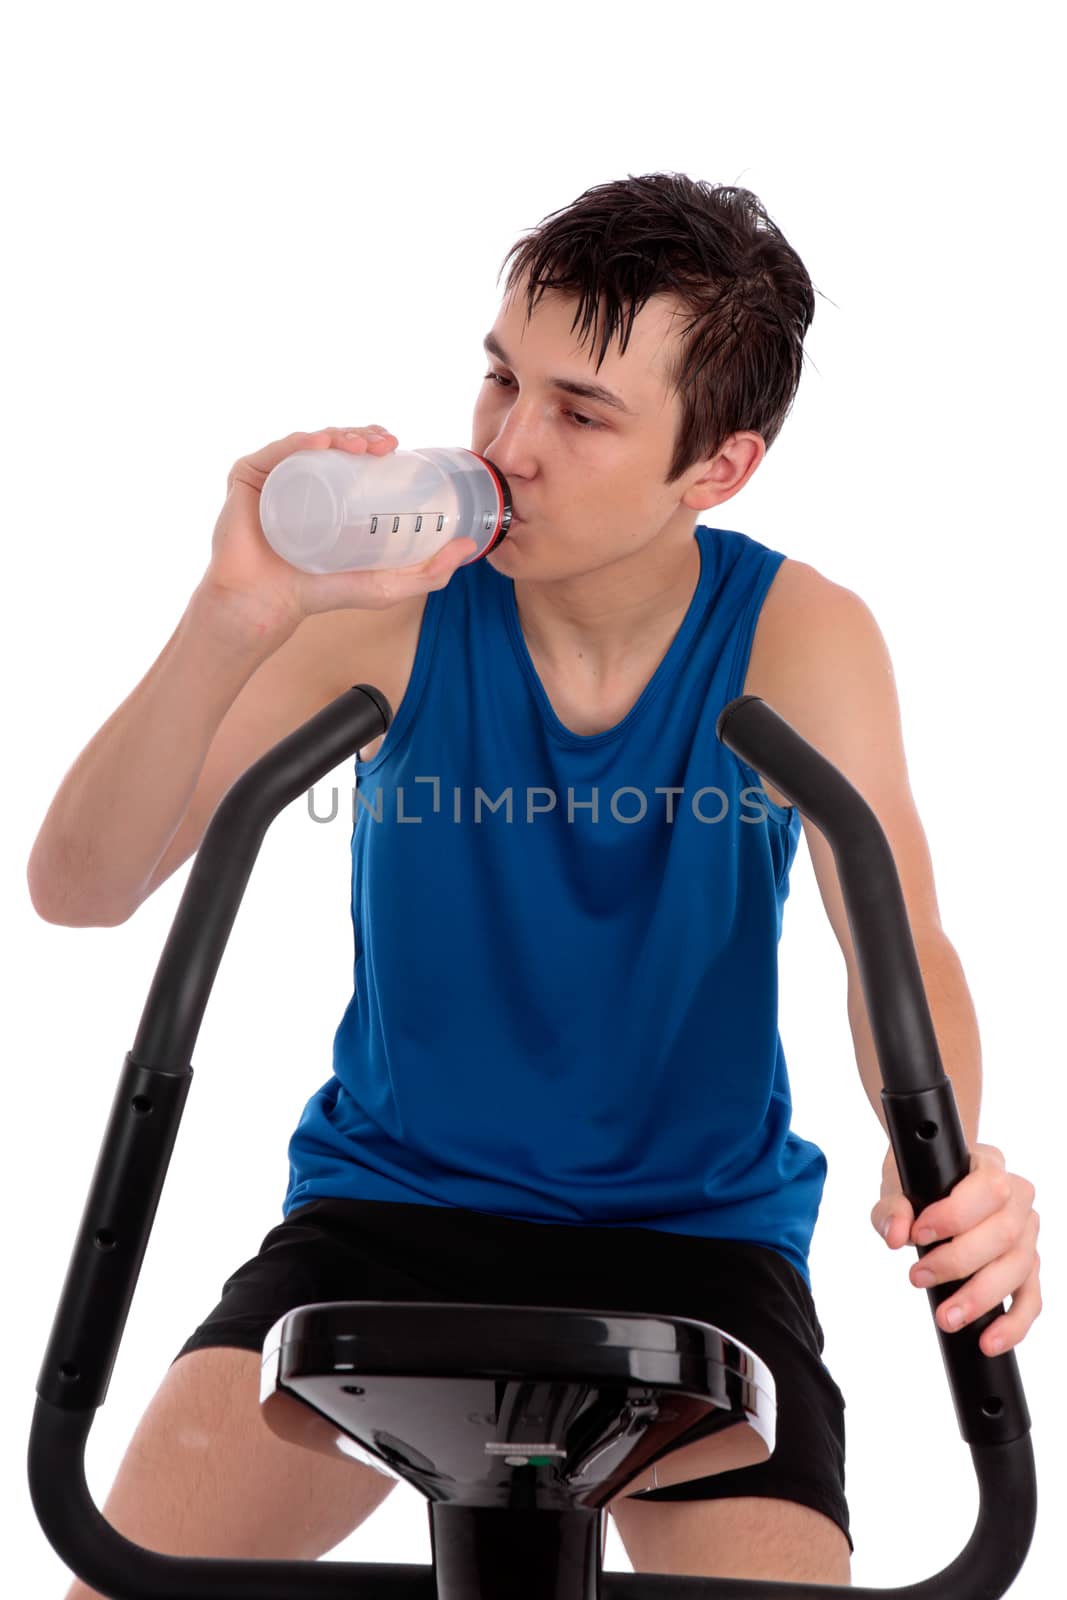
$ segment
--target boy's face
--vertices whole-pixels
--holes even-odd
[[[658,538],[676,554],[691,541],[699,511],[736,493],[763,456],[763,440],[751,433],[733,435],[713,462],[699,462],[671,486],[664,484],[681,416],[681,398],[667,390],[664,372],[681,321],[674,296],[654,296],[636,317],[625,356],[615,335],[598,373],[592,339],[579,348],[578,329],[571,331],[577,299],[547,290],[527,324],[524,281],[502,305],[490,334],[508,359],[487,352],[484,378],[473,415],[471,448],[497,465],[509,481],[517,516],[506,538],[486,559],[509,576],[553,580],[580,576],[637,553]],[[553,385],[558,378],[607,387],[629,408],[624,412],[599,399],[572,394]]]

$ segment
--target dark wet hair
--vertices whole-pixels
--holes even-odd
[[[751,190],[699,181],[682,174],[656,172],[595,186],[512,245],[500,270],[515,256],[504,287],[509,295],[527,278],[527,322],[543,294],[550,289],[580,297],[572,328],[581,323],[580,344],[591,328],[595,342],[600,305],[604,307],[597,372],[616,332],[624,355],[636,315],[652,295],[675,294],[686,317],[666,374],[669,389],[682,397],[682,415],[666,482],[673,482],[695,464],[714,455],[731,434],[745,429],[760,433],[768,449],[779,432],[795,396],[801,374],[804,336],[814,317],[814,290],[802,261]]]

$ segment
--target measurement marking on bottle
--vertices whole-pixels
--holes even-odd
[[[369,532],[371,536],[377,535],[379,520],[383,517],[391,514],[369,513]],[[403,516],[411,513],[393,514],[392,533],[398,533]],[[436,532],[442,531],[446,525],[448,513],[436,514],[437,521]],[[422,531],[423,514],[416,514],[415,519],[414,532],[418,533]],[[486,520],[485,525],[487,529],[491,527],[495,519],[491,517]]]
[[[528,1455],[565,1457],[566,1451],[554,1443],[528,1443],[516,1441],[506,1442],[486,1442],[484,1446],[485,1453],[508,1457],[521,1455],[524,1459]]]

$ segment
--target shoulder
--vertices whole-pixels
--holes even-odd
[[[808,563],[787,557],[783,559],[768,590],[761,613],[761,622],[769,617],[776,629],[788,626],[800,608],[809,614],[813,607],[824,607],[834,604],[836,597],[852,595],[852,591],[837,583]]]
[[[861,682],[892,675],[884,638],[870,609],[859,595],[804,562],[786,558],[780,565],[764,599],[753,638],[743,692],[760,696],[816,747],[825,722],[839,714],[842,691]],[[769,798],[783,804],[782,798],[768,786]]]
[[[899,702],[890,652],[874,614],[860,596],[802,563],[785,561],[769,589],[758,626],[763,628],[759,653],[746,680],[746,691],[760,695],[798,734],[824,756],[866,801],[884,832],[898,872],[910,924],[917,944],[943,936],[928,842],[910,785]],[[851,986],[856,973],[855,953],[832,850],[816,824],[804,815],[803,826],[821,896],[845,958]],[[770,799],[785,802],[764,779]]]
[[[872,613],[858,594],[829,578],[807,563],[788,558],[782,561],[763,600],[753,640],[744,691],[769,698],[795,676],[802,652],[805,664],[828,643],[836,645],[838,655],[874,624]]]

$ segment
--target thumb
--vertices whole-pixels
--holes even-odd
[[[908,1242],[915,1218],[912,1205],[904,1195],[898,1192],[894,1195],[880,1199],[871,1212],[872,1225],[884,1237],[889,1248],[898,1249]]]

